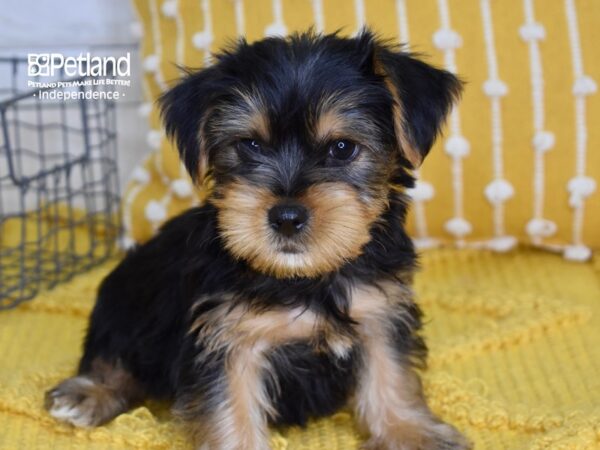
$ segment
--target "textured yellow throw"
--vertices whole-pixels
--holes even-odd
[[[551,255],[533,251],[521,251],[507,255],[471,251],[433,250],[422,257],[423,270],[417,279],[417,291],[427,318],[425,332],[431,351],[430,368],[424,375],[426,392],[434,411],[465,432],[475,443],[475,449],[600,449],[600,265],[573,265]],[[181,428],[171,420],[165,405],[149,404],[119,418],[107,426],[91,430],[81,430],[55,422],[42,409],[43,391],[75,369],[88,314],[99,279],[113,266],[112,262],[11,311],[0,312],[0,449],[191,449]],[[354,450],[361,440],[348,413],[340,413],[333,417],[313,423],[306,430],[292,429],[272,430],[272,445],[275,450],[302,449]]]

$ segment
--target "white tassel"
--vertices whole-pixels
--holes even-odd
[[[496,179],[487,185],[485,189],[485,195],[489,202],[495,205],[502,203],[511,198],[514,194],[514,189],[512,185],[507,181],[503,179]]]
[[[492,250],[498,252],[502,253],[507,252],[511,250],[515,247],[517,243],[517,239],[513,236],[500,236],[492,239],[487,242],[487,247]]]
[[[203,31],[194,34],[192,38],[193,44],[196,49],[203,50],[210,50],[213,41],[213,37],[211,33],[207,31]]]
[[[131,179],[142,185],[145,185],[149,183],[151,177],[150,176],[149,172],[144,168],[140,166],[138,166],[132,171],[131,175]]]
[[[544,40],[546,36],[545,29],[540,23],[534,22],[521,26],[519,30],[520,35],[523,40],[527,42],[531,41],[540,40]]]
[[[435,192],[434,187],[429,183],[425,181],[417,180],[415,187],[407,190],[408,195],[415,201],[427,201],[434,197]]]
[[[546,131],[539,131],[536,132],[532,141],[532,144],[536,151],[542,153],[546,152],[554,147],[555,143],[555,137],[553,133]]]
[[[162,12],[164,16],[170,18],[174,18],[176,17],[178,12],[177,9],[177,1],[175,0],[168,0],[164,2],[163,3],[161,9]]]
[[[447,232],[458,238],[461,238],[471,233],[472,231],[472,225],[468,221],[463,218],[456,217],[447,221],[444,226]]]
[[[129,236],[125,236],[124,234],[119,241],[119,246],[121,249],[126,251],[132,249],[136,244],[136,242]]]
[[[439,245],[439,241],[437,239],[429,237],[423,237],[421,238],[415,238],[414,237],[413,242],[416,248],[421,250],[423,249],[427,249],[436,247]]]
[[[145,216],[149,221],[154,223],[161,222],[165,219],[167,215],[166,208],[160,203],[156,201],[149,201],[145,208]]]
[[[578,78],[574,83],[572,91],[573,95],[578,96],[587,96],[592,94],[597,91],[597,86],[594,80],[590,76],[583,75]]]
[[[159,67],[159,59],[157,55],[155,54],[151,54],[146,57],[143,62],[143,67],[146,72],[157,72]]]
[[[508,88],[506,84],[502,81],[498,79],[490,79],[484,82],[483,89],[485,94],[490,97],[501,97],[505,96],[508,92]]]
[[[150,147],[155,150],[159,148],[161,144],[162,140],[162,134],[160,131],[156,130],[150,130],[147,134],[147,142]]]
[[[265,36],[284,36],[288,34],[287,29],[285,25],[280,23],[272,23],[265,28]]]
[[[577,176],[572,178],[568,183],[567,188],[571,195],[570,196],[569,203],[572,208],[576,208],[582,206],[584,199],[588,197],[595,192],[596,188],[596,181],[590,177],[584,176]]]
[[[434,45],[441,50],[452,50],[461,47],[462,43],[462,38],[455,30],[449,29],[440,29],[434,33],[433,38]]]
[[[557,224],[549,220],[540,218],[536,218],[529,221],[526,226],[526,231],[530,237],[542,237],[544,238],[549,237],[555,234],[557,230]]]
[[[571,261],[584,262],[590,259],[592,253],[590,248],[584,245],[570,245],[565,248],[563,255],[564,258]]]
[[[193,191],[192,185],[188,180],[184,179],[175,179],[171,184],[171,188],[172,190],[178,198],[187,198],[191,196]]]
[[[462,158],[466,157],[470,152],[470,145],[469,141],[462,136],[457,135],[449,138],[445,143],[445,152],[449,155],[453,157]]]

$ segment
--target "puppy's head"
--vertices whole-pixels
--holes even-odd
[[[450,73],[433,68],[409,55],[381,43],[367,30],[353,38],[308,33],[285,38],[270,38],[251,44],[242,41],[234,48],[219,55],[214,66],[192,73],[160,99],[168,134],[175,137],[182,159],[193,178],[199,183],[210,172],[216,184],[211,202],[217,207],[220,232],[227,250],[257,270],[278,277],[313,277],[333,271],[358,256],[371,238],[371,229],[386,210],[392,183],[410,179],[405,172],[419,165],[430,149],[446,114],[460,91],[460,82]]]

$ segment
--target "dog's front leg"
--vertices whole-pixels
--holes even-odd
[[[423,397],[420,380],[409,362],[408,355],[401,355],[394,343],[394,328],[388,322],[387,317],[371,317],[363,321],[359,326],[362,343],[362,361],[354,403],[356,415],[360,423],[371,436],[361,448],[371,450],[461,450],[470,448],[464,437],[454,428],[436,418],[429,409]]]
[[[269,450],[268,417],[275,415],[268,397],[265,381],[269,368],[265,353],[267,347],[264,342],[256,341],[240,344],[222,351],[219,355],[209,355],[205,361],[198,364],[200,373],[193,375],[195,379],[193,387],[187,387],[177,401],[176,409],[191,425],[195,440],[200,450]]]

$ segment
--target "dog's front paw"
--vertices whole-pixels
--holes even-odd
[[[83,376],[78,376],[66,380],[47,392],[45,396],[45,407],[51,415],[57,419],[71,424],[78,427],[91,427],[101,425],[116,415],[121,409],[121,405],[108,389]]]
[[[401,427],[404,431],[385,436],[373,436],[361,445],[360,450],[468,450],[472,449],[471,443],[457,430],[453,426],[440,422],[431,424],[427,427],[420,428],[415,426],[411,429],[405,426]]]

